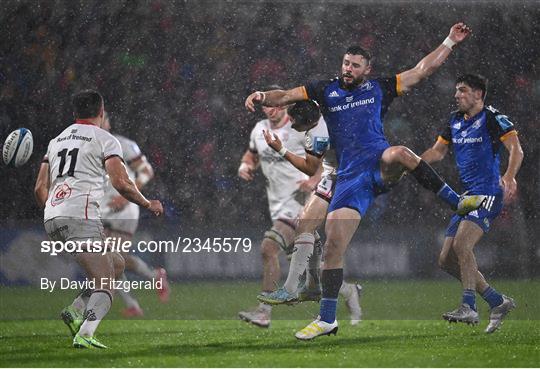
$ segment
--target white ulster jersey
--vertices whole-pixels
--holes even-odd
[[[131,168],[130,164],[136,160],[142,157],[142,153],[137,143],[125,137],[120,135],[114,134],[113,136],[118,140],[121,146],[123,157],[129,177],[135,182],[136,176],[135,171]],[[114,197],[119,195],[118,191],[113,187],[110,181],[108,181],[105,188],[105,196],[101,202],[101,206],[103,210],[104,216],[110,212],[107,208],[107,203]],[[137,206],[136,203],[132,205]]]
[[[324,156],[322,165],[323,165],[323,176],[331,174],[335,174],[337,166],[337,159],[333,148],[332,150],[327,127],[322,115],[317,125],[305,133],[305,151],[310,154],[320,158]]]
[[[50,141],[46,157],[49,163],[50,186],[44,214],[44,221],[60,216],[83,219],[100,219],[99,202],[104,194],[104,189],[107,178],[105,167],[105,161],[109,158],[116,156],[122,157],[122,152],[120,144],[110,133],[92,124],[79,122],[69,126],[59,135]]]
[[[263,173],[267,180],[266,186],[271,218],[274,220],[279,219],[295,219],[303,206],[303,200],[298,200],[304,196],[299,196],[299,181],[306,180],[308,177],[297,169],[284,158],[279,155],[275,150],[268,146],[263,135],[263,130],[268,131],[279,137],[285,147],[290,151],[299,156],[305,156],[304,143],[304,135],[292,129],[289,120],[283,127],[276,129],[271,129],[271,125],[270,120],[266,119],[258,122],[251,132],[249,148],[251,152],[258,154]]]

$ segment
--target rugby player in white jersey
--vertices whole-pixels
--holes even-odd
[[[106,236],[123,241],[132,239],[138,226],[139,212],[139,206],[125,199],[112,185],[109,180],[105,188],[105,195],[100,203],[102,211],[102,219]],[[140,191],[154,176],[153,168],[141,151],[137,143],[121,135],[114,133],[113,135],[119,142],[121,146],[124,160],[129,177],[136,185]],[[130,253],[122,253],[125,263],[125,269],[135,273],[149,280],[161,281],[160,288],[156,290],[160,301],[164,303],[168,301],[170,292],[165,269],[161,268],[151,269],[148,264],[137,255]],[[119,289],[117,291],[126,306],[122,311],[122,315],[126,317],[144,316],[144,313],[137,300],[130,292]],[[104,123],[102,128],[110,132],[111,128],[109,116],[105,111]],[[120,279],[127,280],[124,273]]]
[[[279,137],[281,141],[287,143],[289,150],[298,155],[304,155],[304,135],[292,128],[285,108],[270,108],[264,107],[263,111],[267,118],[258,122],[251,132],[249,146],[242,158],[238,173],[241,178],[250,182],[259,164],[266,179],[266,187],[270,213],[273,224],[271,229],[265,232],[261,247],[263,266],[262,294],[272,292],[280,276],[279,255],[281,250],[290,253],[295,233],[296,221],[303,207],[306,195],[314,189],[320,177],[319,175],[309,178],[299,171],[282,156],[267,145],[262,131],[267,131]],[[263,328],[269,327],[271,319],[271,305],[260,303],[258,307],[251,311],[239,311],[239,317],[243,320]]]
[[[163,210],[160,200],[146,200],[129,177],[122,159],[122,152],[119,142],[109,133],[101,128],[104,118],[104,106],[102,97],[97,91],[87,90],[74,95],[73,103],[75,121],[49,143],[46,155],[40,167],[34,191],[37,202],[44,209],[44,225],[49,236],[53,241],[69,242],[80,242],[104,245],[104,238],[98,201],[103,197],[107,173],[116,190],[127,199],[151,211],[157,216],[162,214]],[[113,290],[112,280],[121,276],[124,269],[124,260],[118,252],[89,252],[86,245],[82,251],[73,253],[74,258],[85,271],[89,280],[95,284],[95,289],[83,291],[62,313],[62,317],[74,336],[72,345],[77,348],[107,348],[93,336],[99,324],[111,307]]]
[[[321,296],[320,281],[321,248],[320,243],[316,241],[316,230],[324,222],[329,204],[332,198],[336,176],[337,160],[334,151],[331,147],[326,123],[320,114],[318,105],[313,100],[305,100],[288,107],[288,111],[292,124],[292,128],[300,132],[305,132],[304,148],[306,157],[296,155],[285,148],[280,140],[265,132],[265,138],[268,145],[278,152],[285,152],[284,157],[298,169],[308,175],[315,174],[322,164],[323,170],[322,177],[315,192],[310,197],[298,221],[295,240],[287,279],[282,287],[268,294],[258,296],[259,301],[273,305],[284,304],[306,301],[319,301]],[[340,289],[340,293],[345,299],[346,305],[349,311],[352,325],[357,325],[361,319],[361,309],[360,305],[361,285],[348,283],[344,281]],[[303,288],[299,288],[306,270],[306,282]]]

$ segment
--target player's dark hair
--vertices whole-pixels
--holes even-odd
[[[458,77],[456,81],[456,85],[460,83],[465,84],[470,87],[474,90],[482,90],[482,97],[484,100],[487,93],[488,79],[478,74],[465,74]]]
[[[351,46],[347,48],[345,54],[356,55],[360,55],[364,57],[367,61],[369,65],[372,58],[372,56],[370,52],[363,48],[359,46],[355,45],[356,46]]]
[[[78,118],[84,119],[97,117],[99,115],[101,108],[103,104],[103,98],[97,91],[91,90],[84,90],[74,95],[72,101],[73,109],[75,117]]]
[[[310,125],[319,120],[321,115],[318,104],[312,100],[303,100],[305,101],[300,101],[288,107],[287,112],[290,117],[298,124],[303,125]]]

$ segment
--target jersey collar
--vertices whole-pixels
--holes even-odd
[[[90,120],[84,119],[76,119],[75,122],[75,124],[89,125],[96,126],[96,125],[89,121]]]

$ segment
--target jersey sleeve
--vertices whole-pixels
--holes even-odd
[[[316,101],[320,105],[324,105],[324,91],[326,87],[331,81],[325,80],[313,80],[308,82],[304,85],[305,99],[310,99]]]
[[[377,79],[382,91],[383,97],[383,105],[388,106],[392,101],[396,97],[400,96],[402,93],[400,79],[401,81],[400,74],[392,77],[386,78],[381,78]]]
[[[452,140],[452,136],[449,122],[447,122],[444,127],[440,131],[437,138],[437,141],[447,145],[451,144]]]
[[[517,132],[514,125],[507,116],[501,113],[497,110],[491,106],[488,106],[487,109],[489,113],[487,121],[488,128],[492,137],[501,141],[501,142],[512,136],[517,135]]]
[[[248,149],[251,153],[256,154],[258,154],[258,152],[256,144],[256,132],[257,124],[252,131],[251,131],[249,144]]]
[[[103,162],[113,157],[120,157],[123,161],[123,154],[121,146],[119,142],[115,137],[108,133],[102,136],[101,140],[102,150]]]
[[[142,157],[142,153],[139,147],[136,142],[130,140],[125,142],[122,146],[123,155],[124,159],[128,165],[138,159]]]
[[[49,141],[49,144],[47,148],[47,150],[42,159],[42,163],[49,163],[50,149],[52,140],[50,143]]]
[[[315,129],[318,127],[316,127],[306,132],[304,143],[305,152],[318,158],[322,158],[324,156],[330,145],[329,136],[326,134],[321,134],[320,130]]]

